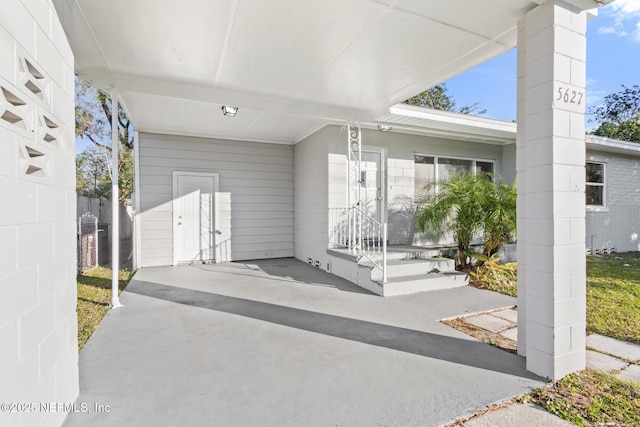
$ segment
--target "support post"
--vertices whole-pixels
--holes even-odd
[[[119,246],[120,242],[119,229],[119,196],[118,173],[119,154],[118,153],[119,146],[118,133],[118,97],[116,91],[111,91],[111,103],[112,119],[111,123],[112,157],[112,222],[111,226],[112,240],[112,258],[111,262],[112,270],[112,291],[111,308],[115,309],[122,306],[119,300]]]
[[[586,51],[586,12],[560,0],[549,0],[527,14],[519,24],[517,169],[518,201],[518,259],[519,353],[526,355],[528,371],[554,380],[585,367],[586,292],[585,225],[585,131],[584,127]]]

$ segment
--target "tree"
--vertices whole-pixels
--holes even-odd
[[[94,145],[88,147],[81,153],[76,156],[76,170],[77,192],[80,195],[96,198],[110,198],[111,188],[109,153],[100,146]]]
[[[77,186],[79,194],[87,194],[91,186],[87,187],[87,179],[94,174],[102,174],[98,176],[93,176],[94,182],[93,190],[98,196],[107,198],[111,197],[111,140],[111,123],[112,117],[110,97],[97,89],[91,84],[76,77],[75,82],[76,105],[75,114],[75,126],[76,136],[90,141],[92,145],[77,156],[76,166],[77,170]],[[124,202],[130,198],[133,192],[133,162],[132,158],[133,142],[133,126],[123,110],[119,105],[118,112],[118,129],[119,151],[118,166],[119,201]],[[101,163],[101,158],[105,159],[106,165]]]
[[[588,121],[595,122],[599,124],[598,128],[593,131],[593,134],[620,140],[635,142],[640,142],[640,86],[635,85],[630,88],[622,85],[622,90],[608,95],[604,98],[603,103],[595,107],[590,108],[589,113],[593,118]]]
[[[435,86],[420,93],[405,101],[406,104],[435,109],[473,115],[483,115],[488,111],[481,107],[480,103],[475,103],[469,106],[465,106],[457,108],[456,103],[452,96],[447,93],[448,90],[445,83]]]
[[[467,256],[474,238],[483,235],[485,240],[483,253],[490,256],[503,246],[515,235],[516,217],[516,187],[496,182],[498,176],[491,174],[476,174],[469,172],[460,172],[450,179],[430,183],[425,188],[422,196],[418,201],[417,228],[423,232],[429,230],[436,238],[451,234],[457,242],[459,262],[462,268],[469,267]]]

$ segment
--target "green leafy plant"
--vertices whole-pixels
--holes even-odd
[[[460,266],[464,269],[470,266],[467,254],[474,239],[484,235],[485,242],[484,251],[485,255],[491,255],[507,243],[515,235],[516,221],[516,188],[499,182],[497,175],[484,173],[478,174],[467,172],[460,172],[448,180],[442,180],[428,184],[418,200],[418,212],[415,224],[420,231],[428,231],[435,237],[452,235],[457,244]]]
[[[496,255],[489,257],[480,253],[471,253],[470,255],[478,261],[476,267],[469,273],[472,281],[477,287],[494,291],[513,296],[517,296],[517,263],[500,263],[500,259]]]

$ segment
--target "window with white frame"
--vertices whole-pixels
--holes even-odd
[[[605,207],[605,195],[604,191],[605,185],[605,165],[602,163],[590,162],[586,162],[586,206]]]
[[[459,158],[431,156],[415,154],[414,157],[414,197],[417,199],[421,194],[426,186],[430,183],[441,180],[446,180],[450,178],[456,173],[460,171],[472,171],[475,173],[494,173],[494,161],[480,160],[468,158]]]

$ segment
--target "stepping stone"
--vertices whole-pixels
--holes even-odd
[[[511,427],[515,426],[530,427],[571,427],[575,425],[568,421],[562,419],[546,411],[537,405],[523,404],[515,404],[475,417],[463,423],[464,427]]]
[[[586,341],[586,345],[601,352],[610,354],[622,358],[634,361],[640,361],[640,345],[635,344],[622,341],[596,334],[587,336]]]
[[[511,309],[507,309],[496,311],[489,313],[492,315],[509,321],[515,323],[517,323],[517,310],[516,310],[512,308]]]
[[[616,375],[618,378],[627,381],[633,381],[640,384],[640,366],[631,364],[626,368]]]
[[[500,333],[500,335],[506,338],[517,342],[517,327],[515,327],[510,329],[509,329]]]
[[[618,371],[626,367],[628,363],[621,360],[604,354],[589,350],[586,350],[586,367],[590,369],[605,371],[607,372]]]
[[[512,322],[499,318],[489,314],[482,314],[478,315],[470,316],[464,319],[466,322],[492,332],[497,333],[501,332],[505,330],[514,326]]]

